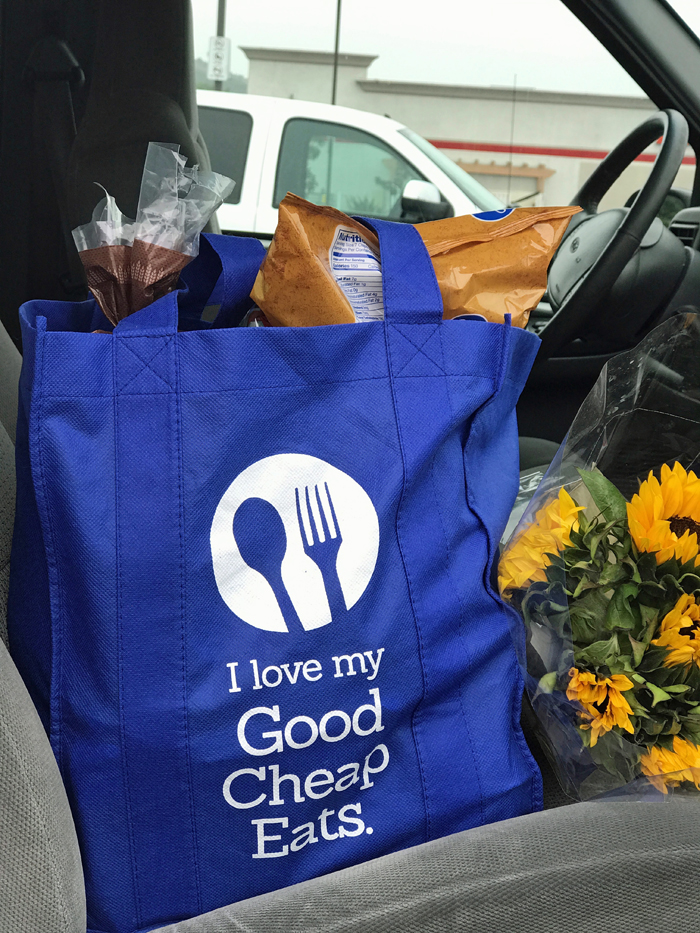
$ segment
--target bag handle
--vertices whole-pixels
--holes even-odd
[[[251,237],[237,237],[213,234],[203,234],[200,239],[200,254],[182,270],[181,279],[185,286],[166,295],[145,308],[123,319],[114,330],[115,335],[132,336],[136,334],[154,336],[171,335],[178,331],[180,300],[203,307],[221,276],[223,286],[222,307],[230,308],[248,297],[261,263],[265,255],[265,249],[258,239]]]
[[[115,335],[164,335],[177,333],[179,316],[178,295],[203,306],[217,282],[219,275],[223,275],[223,305],[230,306],[248,295],[265,253],[263,245],[255,238],[204,234],[200,242],[200,254],[181,274],[187,290],[172,292],[145,308],[125,318],[115,329]],[[377,234],[380,246],[385,319],[391,323],[440,323],[443,315],[443,304],[431,260],[420,235],[413,225],[362,217],[357,218]]]
[[[182,270],[181,278],[187,287],[190,299],[198,304],[204,305],[210,296],[214,287],[221,275],[223,288],[222,306],[231,307],[249,296],[252,287],[251,276],[254,279],[266,253],[265,248],[259,240],[253,237],[238,237],[216,234],[203,234],[200,238],[200,251],[197,263],[191,263]]]
[[[414,225],[380,220],[374,218],[358,217],[360,221],[374,231],[379,238],[385,319],[391,323],[439,323],[443,316],[443,303],[431,260],[421,237]]]

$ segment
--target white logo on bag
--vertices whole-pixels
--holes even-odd
[[[281,632],[315,629],[341,618],[360,599],[373,574],[379,547],[379,525],[375,508],[365,490],[347,474],[324,461],[308,455],[291,453],[272,456],[254,463],[236,477],[223,496],[215,512],[210,537],[214,573],[219,593],[228,607],[245,622],[260,629]]]

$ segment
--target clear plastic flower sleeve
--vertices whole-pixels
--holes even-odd
[[[122,214],[115,201],[109,194],[95,206],[91,222],[73,229],[73,237],[85,270],[88,284],[107,318],[115,325],[122,319],[156,300],[175,288],[181,270],[198,252],[200,232],[234,187],[234,181],[222,175],[186,167],[186,158],[180,154],[178,145],[149,143],[141,184],[136,219],[132,220]]]
[[[529,701],[535,714],[538,736],[566,793],[582,800],[613,792],[637,796],[700,790],[700,477],[700,316],[686,313],[666,321],[630,352],[620,354],[607,364],[579,412],[568,435],[518,523],[502,547],[498,580],[503,598],[512,608],[513,634]]]

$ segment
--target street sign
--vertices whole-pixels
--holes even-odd
[[[231,46],[230,39],[222,36],[214,36],[210,38],[207,77],[208,80],[224,82],[228,79],[230,71],[230,56]]]

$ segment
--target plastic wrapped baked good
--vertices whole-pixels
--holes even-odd
[[[86,272],[88,284],[106,317],[114,324],[166,294],[176,286],[181,269],[198,253],[200,233],[214,212],[233,189],[234,181],[213,172],[200,172],[197,167],[188,169],[177,145],[150,143],[145,161],[136,220],[125,217],[109,194],[96,205],[91,222],[74,229],[73,236]]]

